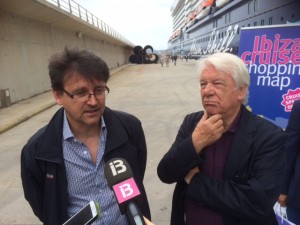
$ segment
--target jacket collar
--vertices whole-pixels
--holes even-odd
[[[55,162],[61,164],[63,163],[62,143],[63,137],[62,130],[63,132],[63,121],[64,109],[60,108],[54,115],[47,125],[40,130],[41,134],[41,138],[39,138],[37,143],[35,147],[35,158],[36,158],[47,161]]]
[[[255,126],[253,122],[253,114],[247,110],[245,106],[243,105],[242,104],[241,111],[241,117],[237,125],[237,129],[235,135],[230,152],[228,158],[227,162],[226,162],[224,174],[225,178],[229,178],[234,177],[240,166],[239,165],[243,164],[244,160],[242,159],[248,160],[250,160],[245,158],[250,155],[249,152],[250,147],[254,140],[253,134],[252,133],[256,130]]]
[[[119,147],[123,145],[129,138],[126,129],[120,119],[116,114],[115,111],[112,110],[107,107],[106,108],[103,115],[106,124],[107,130],[107,137],[105,150],[105,154],[106,154]]]
[[[63,122],[64,108],[60,108],[55,114],[47,125],[38,132],[42,132],[41,138],[38,142],[36,146],[36,150],[35,157],[42,160],[54,162],[61,164],[63,164],[63,152],[62,148],[63,132]],[[107,137],[105,150],[105,154],[112,151],[118,147],[124,144],[128,139],[128,135],[121,121],[116,115],[114,111],[106,107],[103,115],[107,130]]]

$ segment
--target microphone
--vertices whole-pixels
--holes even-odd
[[[121,213],[122,214],[126,213],[131,225],[146,225],[144,221],[143,216],[140,209],[135,201],[139,198],[140,192],[133,178],[132,171],[128,163],[125,159],[118,158],[114,158],[110,160],[105,164],[104,172],[108,185],[113,191],[117,200]]]

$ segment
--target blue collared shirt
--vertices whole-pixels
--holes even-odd
[[[105,164],[103,158],[105,147],[107,132],[103,116],[101,119],[100,144],[99,142],[96,165],[93,163],[88,148],[78,139],[74,135],[71,130],[65,112],[64,114],[63,137],[63,154],[66,170],[69,203],[68,208],[68,215],[71,217],[92,200],[99,203],[101,212],[100,216],[92,225],[109,225],[114,224],[127,225],[128,223],[125,215],[121,215],[117,202],[113,193],[108,186],[104,173],[104,166]]]

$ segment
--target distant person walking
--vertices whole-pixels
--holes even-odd
[[[176,66],[177,56],[178,55],[175,55],[173,56],[174,66]]]
[[[162,55],[160,59],[161,67],[163,67],[164,61],[164,59]]]
[[[165,58],[166,67],[168,67],[169,66],[170,56],[168,55],[166,55]]]

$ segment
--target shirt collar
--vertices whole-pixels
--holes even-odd
[[[69,123],[66,116],[66,112],[64,110],[63,126],[63,140],[66,140],[70,138],[75,138],[75,137],[72,131],[71,131]],[[101,130],[105,129],[106,127],[103,116],[102,115],[100,121],[101,121],[100,125],[101,123]]]
[[[241,117],[241,113],[242,111],[240,108],[239,112],[231,125],[228,130],[228,132],[236,133],[234,132],[236,132],[238,123]]]

